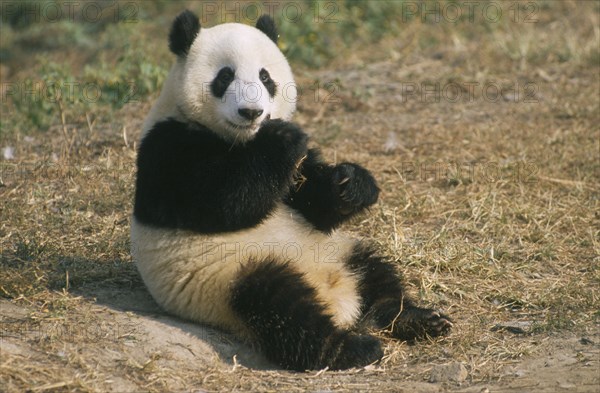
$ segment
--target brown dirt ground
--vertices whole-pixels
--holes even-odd
[[[168,316],[160,311],[142,287],[135,290],[90,289],[83,298],[70,298],[69,318],[55,322],[45,317],[40,321],[28,317],[36,313],[30,308],[17,306],[5,300],[0,301],[3,326],[9,326],[3,333],[2,344],[3,361],[1,365],[3,373],[12,375],[3,387],[4,391],[89,391],[125,392],[130,391],[287,391],[291,392],[316,391],[347,392],[360,391],[383,392],[597,392],[600,381],[598,372],[600,352],[600,334],[596,332],[561,334],[535,338],[511,337],[506,339],[530,342],[535,348],[535,356],[524,356],[503,366],[492,381],[475,380],[428,382],[434,363],[411,360],[412,348],[403,346],[400,350],[406,360],[342,372],[289,373],[275,370],[253,350],[221,332]]]

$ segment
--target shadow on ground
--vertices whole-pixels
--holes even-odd
[[[276,368],[260,355],[257,350],[241,342],[231,334],[206,325],[189,321],[170,315],[160,308],[143,285],[136,283],[127,288],[119,288],[111,284],[103,285],[95,284],[85,284],[71,291],[72,294],[80,296],[100,307],[107,313],[107,317],[113,318],[118,322],[125,317],[136,324],[136,333],[141,336],[135,339],[139,341],[148,341],[153,348],[152,341],[160,347],[161,343],[168,347],[173,345],[186,348],[195,357],[212,357],[216,354],[223,363],[233,366],[237,364],[250,368],[265,370]],[[179,347],[175,352],[182,352]]]

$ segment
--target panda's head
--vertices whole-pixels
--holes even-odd
[[[289,119],[295,109],[296,92],[292,72],[286,59],[277,46],[277,33],[273,20],[265,15],[259,18],[256,27],[235,23],[228,23],[209,28],[201,28],[198,17],[189,11],[184,11],[173,22],[169,38],[169,46],[172,52],[177,55],[177,62],[172,73],[178,87],[175,97],[178,113],[187,120],[197,122],[211,129],[225,139],[240,142],[251,139],[263,121],[272,118]]]

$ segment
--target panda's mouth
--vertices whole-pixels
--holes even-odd
[[[249,132],[255,129],[263,123],[254,121],[247,124],[238,124],[228,120],[225,120],[225,123],[230,127],[236,130],[236,131]],[[271,116],[268,114],[263,121],[269,120]]]
[[[228,120],[225,120],[226,124],[230,127],[233,128],[238,131],[248,131],[253,129],[256,128],[257,124],[253,123],[251,123],[244,125],[234,123]]]

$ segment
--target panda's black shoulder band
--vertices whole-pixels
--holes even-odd
[[[231,146],[208,128],[196,123],[185,123],[170,119],[156,124],[143,138],[138,152],[136,190],[134,216],[142,223],[156,227],[185,229],[201,233],[223,233],[256,226],[270,214],[289,188],[292,180],[291,174],[293,162],[288,163],[287,152],[277,143],[277,139],[269,135],[255,139],[252,143]]]
[[[169,37],[169,49],[175,54],[180,57],[186,57],[189,50],[200,30],[200,24],[199,19],[195,14],[188,10],[185,10],[176,17],[172,25]]]

